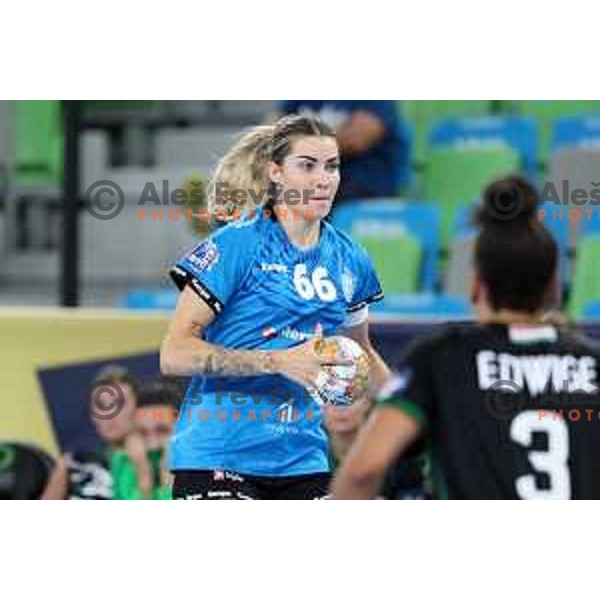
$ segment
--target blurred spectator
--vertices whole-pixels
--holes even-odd
[[[102,370],[95,379],[90,390],[90,415],[99,436],[106,445],[106,449],[96,452],[82,452],[68,453],[59,458],[41,499],[114,499],[114,491],[119,485],[118,479],[120,475],[118,467],[125,459],[133,466],[136,483],[142,494],[148,495],[152,488],[152,475],[142,437],[134,428],[138,388],[137,382],[127,370],[118,366],[109,366]],[[124,403],[115,415],[102,415],[98,407],[104,410],[114,405],[116,393]],[[108,400],[102,398],[104,394],[108,395]],[[110,389],[115,392],[111,397]]]
[[[139,397],[137,419],[136,418],[137,428],[144,441],[153,473],[153,499],[171,499],[172,476],[167,467],[167,447],[175,422],[179,417],[179,409],[185,390],[179,387],[171,378],[157,377],[142,386]]]
[[[337,197],[337,203],[353,198],[386,197],[397,195],[401,185],[407,182],[409,165],[409,145],[408,138],[398,116],[395,101],[375,100],[289,100],[278,102],[279,115],[293,113],[310,114],[315,115],[335,129],[342,159],[342,178]]]

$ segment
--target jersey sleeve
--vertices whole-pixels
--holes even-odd
[[[248,247],[249,237],[246,231],[231,225],[219,231],[199,244],[177,262],[171,270],[170,274],[172,279],[181,292],[188,284],[212,310],[216,315],[220,314],[242,281],[252,253]]]
[[[403,354],[393,373],[391,378],[381,390],[377,402],[377,406],[391,406],[410,415],[425,429],[431,420],[434,404],[434,380],[431,366],[433,359],[430,339],[422,338],[410,344]]]
[[[380,283],[371,260],[364,248],[357,244],[355,247],[355,261],[354,274],[344,273],[344,286],[348,285],[346,279],[353,280],[351,286],[353,292],[350,296],[350,300],[347,306],[347,312],[352,313],[359,311],[374,302],[382,300],[384,296]]]

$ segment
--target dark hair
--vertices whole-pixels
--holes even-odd
[[[119,365],[108,365],[100,370],[95,377],[92,383],[90,391],[91,391],[98,387],[107,385],[124,384],[129,385],[137,396],[139,389],[139,384],[135,378],[126,368]]]
[[[159,376],[144,383],[141,387],[139,394],[138,407],[140,408],[153,405],[157,405],[169,407],[176,409],[179,408],[184,391],[173,378],[168,378]]]
[[[268,147],[268,159],[276,164],[281,165],[290,152],[292,144],[295,138],[306,136],[325,136],[335,138],[335,131],[328,125],[316,117],[307,115],[288,115],[278,120],[274,127],[271,141]],[[268,200],[264,208],[271,210],[271,215],[275,220],[277,217],[273,208],[277,200],[277,188],[275,183],[271,181],[268,186]]]
[[[489,293],[489,301],[492,308],[498,310],[503,308],[531,313],[538,311],[548,302],[557,270],[558,252],[556,241],[536,215],[539,195],[532,183],[521,175],[510,175],[493,182],[485,189],[481,205],[475,215],[475,221],[480,230],[475,247],[475,266]]]

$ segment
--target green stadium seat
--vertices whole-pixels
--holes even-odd
[[[442,216],[442,235],[443,245],[447,248],[455,216],[458,210],[471,202],[480,195],[485,186],[495,178],[520,171],[520,158],[512,148],[500,144],[488,147],[474,148],[437,147],[430,150],[424,174],[424,196],[428,201],[435,202],[440,208]]]
[[[420,273],[423,252],[420,242],[414,237],[401,232],[398,236],[379,235],[374,232],[369,235],[362,234],[354,236],[356,240],[364,246],[374,265],[382,286],[384,293],[413,293],[419,291]]]
[[[552,134],[555,120],[562,117],[589,115],[596,114],[600,115],[600,101],[596,100],[523,100],[515,102],[518,114],[525,116],[530,116],[538,119],[538,154],[540,163],[545,165],[549,159]]]
[[[574,319],[579,319],[583,316],[586,305],[590,302],[594,300],[600,299],[600,279],[598,276],[598,256],[600,256],[600,234],[590,234],[583,237],[578,243],[574,270],[574,274],[568,310],[570,317]]]
[[[491,111],[493,101],[487,100],[405,100],[400,102],[400,113],[414,128],[414,139],[413,160],[417,166],[421,166],[427,161],[427,143],[430,130],[437,121],[450,117],[471,117],[489,115]]]
[[[58,187],[62,181],[63,169],[63,139],[60,101],[15,101],[13,105],[14,115],[14,162],[13,183],[18,187]]]

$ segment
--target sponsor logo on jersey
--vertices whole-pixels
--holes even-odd
[[[262,338],[273,338],[279,336],[297,342],[303,342],[314,337],[315,333],[313,332],[303,332],[295,328],[287,326],[280,330],[273,326],[269,326],[262,330]]]
[[[311,338],[315,335],[314,332],[307,333],[291,327],[287,326],[281,330],[280,335],[284,338],[289,339],[295,341],[303,342]]]
[[[215,243],[210,240],[199,245],[189,258],[190,262],[200,271],[209,271],[218,262],[219,256],[218,248]]]
[[[208,491],[207,496],[209,498],[231,498],[232,494],[232,492],[226,490],[223,490],[219,491]]]
[[[271,264],[265,263],[261,263],[261,272],[266,272],[287,273],[288,269],[287,265],[275,263]]]

